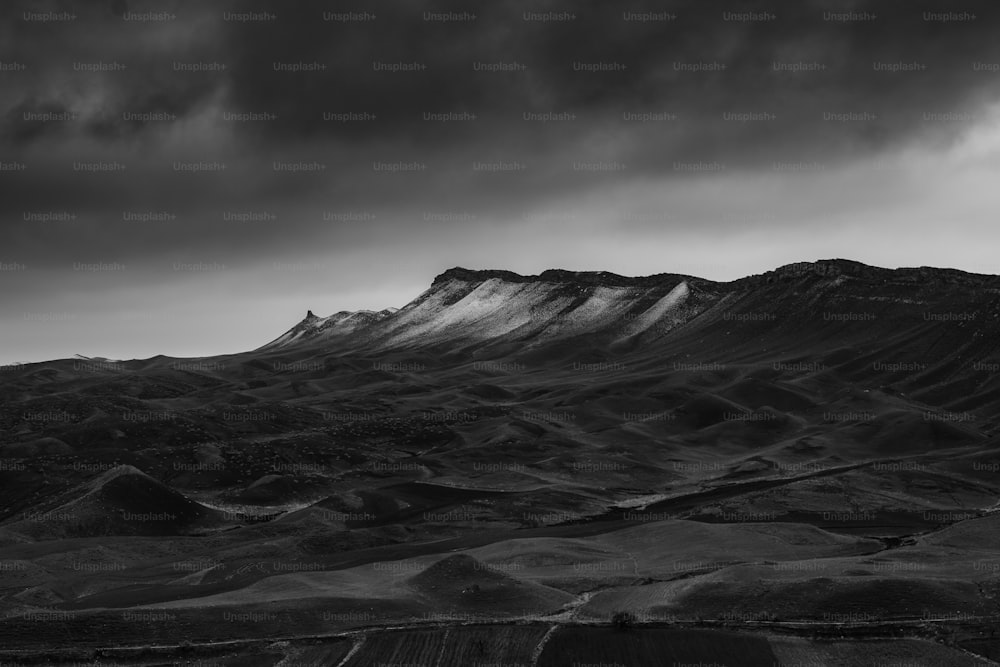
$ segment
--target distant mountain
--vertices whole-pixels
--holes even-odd
[[[328,351],[379,352],[413,350],[465,352],[479,357],[516,350],[522,352],[536,351],[571,341],[612,352],[699,341],[698,356],[705,357],[739,346],[775,351],[782,348],[790,354],[833,350],[848,346],[870,347],[907,339],[914,352],[933,360],[935,355],[917,339],[948,341],[954,354],[970,361],[993,353],[1000,314],[1000,277],[925,267],[890,270],[841,259],[791,264],[762,274],[722,283],[676,273],[631,278],[610,273],[549,270],[533,277],[506,271],[453,268],[435,277],[429,289],[398,310],[343,312],[324,318],[310,316],[256,352],[291,351],[319,346]]]

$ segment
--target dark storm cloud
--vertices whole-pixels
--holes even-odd
[[[510,150],[528,153],[586,138],[594,131],[634,137],[644,148],[635,148],[633,158],[653,169],[663,148],[686,158],[727,158],[734,163],[766,146],[771,151],[877,150],[926,131],[947,131],[960,125],[926,127],[919,112],[960,108],[995,86],[993,74],[973,71],[973,61],[993,62],[1000,54],[995,37],[998,10],[983,0],[950,10],[975,13],[977,19],[963,22],[925,21],[924,11],[949,11],[942,3],[914,0],[860,4],[675,2],[457,3],[416,2],[396,7],[344,6],[313,0],[293,4],[270,0],[252,4],[175,2],[168,6],[175,12],[179,48],[143,49],[139,35],[156,33],[157,26],[137,26],[116,17],[126,5],[92,0],[72,26],[27,26],[13,47],[43,79],[27,85],[14,80],[14,108],[59,104],[31,89],[51,76],[46,64],[70,64],[84,41],[91,57],[114,53],[123,39],[133,71],[103,75],[104,111],[78,126],[109,140],[143,128],[114,120],[119,110],[160,110],[183,117],[216,92],[224,93],[222,111],[268,111],[279,117],[246,133],[246,141],[267,142],[318,138],[349,142],[399,142],[430,153],[488,149],[503,140]],[[648,128],[622,124],[621,112],[648,109],[677,113],[683,133],[659,124]],[[221,60],[228,68],[218,76],[170,72],[172,60]],[[552,132],[552,124],[522,121],[523,111],[576,113],[577,118],[564,132]],[[879,120],[831,126],[821,114],[856,110],[878,114]],[[475,122],[434,123],[422,120],[424,112],[470,112],[480,116]],[[323,112],[369,111],[378,118],[368,122],[324,121]],[[524,72],[474,72],[473,63],[520,62],[528,67]],[[773,112],[775,121],[725,122],[722,112]],[[824,21],[824,12],[847,11],[876,13],[875,21]],[[426,11],[468,12],[477,18],[465,22],[424,21]],[[790,73],[773,71],[773,62],[825,64],[823,71]],[[894,73],[874,71],[873,62],[925,64],[927,70]],[[576,19],[563,22],[524,21],[525,12],[570,12]],[[643,23],[623,20],[623,12],[669,12],[677,18]],[[679,72],[674,65],[701,61],[725,64],[725,72]],[[273,13],[273,21],[221,21],[226,12]],[[574,63],[620,63],[626,69],[612,72],[572,71]],[[293,73],[273,70],[276,63],[320,63],[325,70]],[[373,63],[415,63],[427,69],[413,72],[374,71]],[[772,13],[775,18],[748,22],[723,20],[724,12]],[[39,128],[12,127],[9,115],[5,136],[25,140],[40,137]],[[323,16],[352,12],[374,15],[369,21],[324,20]],[[132,2],[131,11],[164,11],[163,3]],[[192,39],[182,39],[183,32],[205,19],[211,24]],[[99,39],[82,38],[83,26]]]
[[[17,150],[29,142],[45,138],[60,140],[71,134],[111,144],[119,140],[127,141],[147,127],[140,122],[123,118],[123,114],[141,114],[153,111],[185,118],[222,87],[219,80],[177,75],[172,68],[173,61],[187,57],[206,58],[216,54],[217,42],[199,27],[207,15],[206,8],[193,4],[182,11],[179,3],[157,3],[156,11],[165,13],[180,12],[176,20],[161,22],[131,22],[121,17],[129,11],[127,3],[92,0],[84,2],[13,3],[4,7],[3,30],[10,38],[0,42],[0,61],[16,68],[1,73],[6,94],[0,100],[3,127],[0,132],[9,149]],[[65,112],[70,120],[39,120],[46,111]],[[150,3],[132,2],[132,6],[148,10]]]
[[[110,0],[109,7],[112,14],[120,17],[125,15],[129,9],[128,0]]]
[[[423,11],[448,9],[435,2],[375,10],[357,7],[378,17],[368,22],[340,23],[320,19],[328,3],[302,3],[291,13],[275,0],[254,6],[279,15],[277,22],[227,26],[222,35],[233,70],[231,104],[240,109],[271,109],[282,119],[257,136],[263,140],[292,136],[346,141],[399,140],[429,152],[470,152],[501,144],[527,155],[588,138],[595,131],[638,141],[631,157],[654,169],[666,148],[684,159],[725,159],[736,164],[765,148],[776,156],[880,150],[918,135],[951,132],[963,124],[926,124],[920,113],[962,109],[996,87],[993,74],[973,70],[973,61],[994,62],[1000,55],[994,36],[999,11],[985,1],[960,7],[977,18],[959,23],[925,20],[924,13],[948,11],[940,3],[905,1],[852,8],[878,15],[872,21],[826,21],[824,13],[849,11],[851,6],[802,3],[630,3],[626,6],[599,2],[551,3],[490,3],[474,9],[463,3],[452,10],[476,13],[476,20],[447,24],[423,21]],[[662,124],[639,128],[621,123],[622,111],[666,110],[678,114],[682,133]],[[524,111],[576,113],[577,119],[564,131],[553,131],[553,124],[523,122]],[[423,112],[477,112],[477,122],[434,125],[422,120]],[[375,122],[333,123],[322,120],[323,111],[371,111],[378,117]],[[322,63],[328,70],[293,74],[273,71],[274,61]],[[524,72],[494,73],[473,71],[473,62],[514,62],[528,66]],[[623,21],[623,11],[676,13],[676,19],[646,23]],[[823,113],[866,112],[877,115],[876,120],[835,124],[823,120]],[[575,20],[544,23],[522,20],[527,12],[570,11]],[[427,70],[395,73],[373,71],[373,63],[418,62]],[[724,11],[770,13],[776,18],[746,22],[722,20]],[[736,122],[722,120],[724,113],[768,112],[777,120]],[[574,63],[620,63],[626,69],[612,72],[572,71]],[[719,72],[681,72],[676,66],[698,62],[721,63],[727,68]],[[873,63],[915,63],[927,69],[897,72],[876,71]],[[800,72],[774,71],[777,66],[819,63],[823,70]]]
[[[368,226],[386,231],[429,208],[473,208],[479,213],[511,214],[539,202],[645,177],[686,178],[674,164],[707,161],[767,170],[775,160],[817,160],[827,163],[873,155],[915,142],[951,140],[974,123],[926,121],[923,112],[977,114],[982,105],[997,98],[997,72],[975,70],[972,63],[1000,61],[998,10],[981,0],[953,9],[922,0],[857,4],[676,2],[414,3],[384,7],[270,0],[252,3],[59,1],[4,5],[0,61],[27,65],[26,70],[0,72],[5,91],[0,139],[5,159],[23,160],[28,170],[2,175],[3,215],[17,220],[24,211],[65,208],[79,215],[77,224],[58,227],[21,224],[0,230],[0,242],[15,250],[47,248],[48,256],[67,258],[84,248],[133,255],[179,252],[219,252],[232,246],[234,227],[218,224],[224,212],[240,208],[277,209],[282,223],[240,228],[240,251],[251,255],[308,237],[325,206],[396,209]],[[160,226],[108,226],[132,209],[169,210],[178,218]],[[78,160],[122,162],[129,170],[113,174],[78,173],[70,167]],[[498,160],[525,163],[524,173],[475,173],[472,162]],[[271,168],[281,160],[323,161],[323,171],[290,175]],[[179,174],[176,161],[225,161],[225,172]],[[392,175],[374,170],[374,161],[426,163],[426,171]],[[573,168],[575,161],[621,161],[627,169],[590,172]],[[22,12],[75,12],[73,21],[26,21]],[[974,21],[925,20],[925,11],[975,13]],[[473,20],[444,22],[427,19],[426,11],[476,14]],[[626,122],[625,112],[672,114],[673,120]],[[274,120],[229,123],[227,114],[274,113]],[[927,69],[877,72],[872,63],[917,63]],[[426,113],[476,114],[475,121],[424,120]],[[24,114],[76,114],[70,121],[25,121]],[[478,64],[523,64],[521,71],[476,71]],[[869,120],[824,121],[824,114],[874,114]],[[524,113],[567,114],[574,120],[524,120]],[[774,120],[726,120],[723,114],[774,114]],[[376,71],[372,64],[427,66],[416,71]],[[370,113],[375,119],[341,122],[328,114]],[[651,13],[666,20],[626,21],[622,12]],[[695,72],[683,68],[701,63],[726,65],[724,70]],[[624,66],[616,71],[582,71],[573,64]],[[878,15],[872,20],[835,20],[851,11]],[[552,12],[573,17],[565,21],[524,20]],[[297,64],[326,66],[316,71],[275,71]],[[186,71],[176,63],[212,66],[213,71]],[[816,71],[775,71],[775,66],[812,66]],[[148,13],[172,17],[160,22],[135,19]],[[351,12],[369,20],[339,20]],[[122,69],[86,71],[118,63]]]
[[[30,123],[22,121],[24,114],[36,113],[72,119],[75,114],[74,110],[68,105],[60,100],[27,97],[20,100],[13,108],[8,111],[3,124],[3,132],[0,137],[9,147],[15,147],[33,142],[46,136],[58,138],[68,129],[65,122],[44,122]]]

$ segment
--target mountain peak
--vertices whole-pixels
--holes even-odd
[[[453,267],[436,276],[432,282],[432,286],[442,284],[450,281],[479,282],[495,278],[499,278],[511,282],[525,282],[535,277],[526,277],[511,271],[492,269],[480,270],[468,269],[461,267]]]

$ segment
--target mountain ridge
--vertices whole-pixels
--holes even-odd
[[[910,280],[914,278],[948,278],[959,282],[980,280],[1000,284],[1000,275],[968,272],[952,268],[927,266],[890,268],[871,265],[843,258],[788,263],[759,274],[751,274],[731,280],[715,280],[698,276],[665,272],[643,276],[626,276],[606,271],[574,271],[563,269],[548,269],[538,274],[524,274],[502,269],[470,269],[458,266],[445,270],[433,279],[432,286],[452,280],[469,281],[482,281],[490,279],[501,279],[513,282],[579,282],[590,284],[623,285],[627,286],[656,284],[668,280],[678,279],[716,285],[730,285],[771,276],[799,276],[810,273],[822,276],[845,276],[872,279],[876,278],[895,277]]]
[[[781,310],[783,319],[868,308],[879,302],[907,305],[910,317],[922,307],[975,300],[980,308],[992,294],[1000,293],[1000,276],[968,273],[960,270],[925,267],[887,269],[843,258],[786,264],[770,271],[724,282],[672,273],[630,277],[604,271],[572,271],[552,268],[536,275],[522,275],[508,270],[453,267],[435,276],[429,288],[398,310],[340,312],[323,319],[310,315],[278,338],[256,351],[267,352],[323,340],[342,348],[382,350],[452,344],[459,348],[503,343],[535,347],[558,340],[587,336],[607,347],[660,338],[692,322],[743,316],[738,311],[768,312]],[[906,318],[908,313],[883,310],[881,318]]]

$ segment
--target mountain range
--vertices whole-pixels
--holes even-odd
[[[933,654],[938,664],[996,664],[1000,610],[1000,455],[1000,277],[925,267],[891,270],[841,259],[793,264],[725,283],[675,273],[642,277],[550,270],[533,277],[500,270],[449,269],[402,308],[307,317],[259,349],[191,360],[163,356],[126,361],[81,357],[5,367],[0,392],[0,594],[0,659],[62,664],[108,657],[149,666],[193,657],[178,636],[221,664],[243,664],[248,655],[271,655],[260,664],[374,664],[382,662],[565,664],[560,652],[577,650],[576,632],[603,633],[601,660],[674,649],[679,659],[735,664],[859,664],[859,645],[887,665]]]
[[[453,268],[437,276],[428,289],[400,309],[337,313],[324,319],[310,314],[282,336],[254,351],[263,354],[435,354],[440,362],[505,359],[537,363],[610,363],[626,361],[651,369],[671,363],[763,362],[790,367],[837,369],[856,378],[903,386],[936,403],[959,409],[996,401],[1000,366],[1000,277],[925,267],[889,270],[842,259],[792,264],[730,282],[716,282],[691,276],[668,274],[632,278],[605,272],[547,271],[532,277],[506,271]]]

